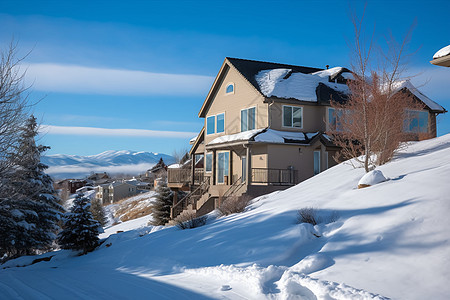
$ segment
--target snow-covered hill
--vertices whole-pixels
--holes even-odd
[[[11,268],[0,270],[0,294],[7,299],[81,299],[308,299],[434,299],[448,299],[450,288],[448,281],[450,277],[450,197],[450,134],[433,140],[413,143],[390,163],[378,168],[391,180],[363,189],[356,189],[357,183],[364,173],[363,169],[353,169],[349,164],[341,164],[283,192],[278,192],[255,199],[244,213],[218,218],[211,215],[206,226],[188,230],[147,226],[145,217],[109,228],[102,237],[108,238],[100,248],[89,254],[79,257],[70,252],[62,251],[46,254],[55,256],[48,262],[42,262],[22,268],[11,267],[17,264],[25,264],[34,258],[25,257],[7,263]],[[297,223],[297,211],[306,207],[314,207],[325,222],[315,226]],[[334,223],[330,216],[339,217]]]
[[[166,164],[170,164],[174,162],[174,158],[167,154],[148,152],[139,152],[126,150],[118,151],[114,151],[110,150],[96,155],[88,156],[66,155],[62,154],[48,155],[42,157],[42,162],[50,167],[46,172],[50,175],[56,178],[81,178],[93,172],[107,172],[111,174],[118,173],[137,174],[150,168],[154,165],[162,158]]]

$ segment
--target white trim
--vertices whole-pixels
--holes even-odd
[[[222,177],[223,182],[219,182],[219,153],[228,153],[228,173],[230,173],[230,161],[231,151],[229,150],[222,150],[216,152],[217,159],[216,160],[216,184],[219,185],[225,185],[224,177],[223,179]],[[228,176],[228,180],[227,185],[229,185],[231,180],[230,178],[230,174],[226,175],[223,176]]]
[[[205,152],[205,156],[204,171],[206,173],[212,173],[213,169],[214,165],[213,167],[214,156],[214,152],[210,152],[212,151],[209,152]],[[207,155],[211,155],[211,171],[207,171],[206,168],[206,157]]]
[[[205,130],[206,128],[205,132],[208,137],[208,135],[212,135],[216,134],[216,115],[210,115],[205,118]],[[208,118],[212,118],[210,117],[214,117],[214,132],[212,133],[208,133]]]
[[[226,112],[224,111],[225,112],[218,113],[214,116],[216,116],[215,133],[217,134],[224,133],[226,132]],[[217,127],[218,123],[217,120],[217,116],[223,114],[224,116],[224,131],[222,132],[218,132]]]
[[[303,129],[303,125],[304,121],[303,115],[304,107],[302,106],[286,105],[282,105],[281,118],[282,124],[282,128],[300,129]],[[300,108],[301,110],[301,126],[299,127],[289,126],[285,126],[284,123],[284,109],[285,107]],[[291,114],[291,122],[292,126],[294,124],[293,119],[293,111]]]
[[[243,132],[255,129],[258,127],[257,120],[258,119],[257,116],[258,116],[257,105],[253,106],[252,106],[245,108],[241,109],[239,115],[239,120],[240,132]],[[241,116],[242,118],[242,111],[244,110],[248,110],[253,108],[255,108],[255,128],[251,129],[248,129],[244,131],[242,131],[242,121]],[[247,128],[248,126],[248,116],[247,118]]]
[[[225,86],[225,95],[230,95],[235,93],[235,86],[234,82],[228,82]],[[229,86],[232,85],[233,87],[233,91],[231,92],[227,92],[228,85]]]

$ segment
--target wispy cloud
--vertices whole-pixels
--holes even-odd
[[[40,132],[42,134],[65,135],[99,136],[110,136],[133,137],[147,137],[170,138],[191,138],[197,134],[196,132],[165,131],[152,130],[138,129],[111,129],[107,128],[87,127],[60,126],[48,125],[42,125]]]
[[[144,172],[154,166],[156,164],[148,163],[143,163],[139,164],[132,164],[113,166],[79,166],[75,165],[59,166],[50,166],[45,172],[57,178],[63,178],[69,176],[78,177],[82,177],[87,175],[93,172],[106,172],[112,174],[122,173],[136,175],[140,173]]]
[[[74,65],[68,65],[45,63],[26,64],[27,71],[26,78],[28,84],[33,84],[33,89],[41,91],[54,92],[60,92],[82,94],[127,95],[205,95],[213,81],[214,77],[185,74],[174,74],[158,73],[130,70],[100,68],[96,68]]]

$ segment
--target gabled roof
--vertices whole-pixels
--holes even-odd
[[[205,117],[206,113],[226,74],[230,68],[235,69],[249,84],[254,90],[264,97],[277,101],[292,100],[310,102],[317,102],[319,99],[319,104],[325,101],[319,97],[326,96],[328,101],[331,89],[335,99],[341,97],[346,91],[346,86],[336,78],[342,79],[341,74],[350,70],[339,67],[325,70],[318,68],[251,60],[226,57],[216,78],[205,100],[199,113],[199,117]],[[326,93],[320,90],[319,84],[328,85]]]
[[[450,45],[449,45],[445,47],[436,52],[433,56],[433,60],[429,62],[432,64],[446,67],[450,67]]]

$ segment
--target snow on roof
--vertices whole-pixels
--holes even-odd
[[[300,73],[298,72],[292,73],[292,69],[279,69],[263,70],[258,73],[255,78],[263,94],[268,97],[274,96],[281,98],[292,98],[304,101],[316,102],[317,100],[316,89],[320,82],[337,91],[347,93],[349,88],[344,84],[340,84],[329,82],[328,79],[330,75],[334,75],[341,71],[342,67],[336,67],[331,69],[315,72],[310,74]]]
[[[236,134],[228,135],[221,136],[216,138],[210,142],[209,141],[208,145],[212,145],[230,142],[239,141],[243,141],[248,140],[254,136],[255,135],[265,130],[265,128],[263,129],[257,129],[241,132]]]
[[[192,144],[195,142],[198,136],[198,135],[194,137],[189,140],[189,143]]]
[[[311,139],[316,136],[320,132],[309,133],[297,132],[285,131],[281,131],[270,129],[256,129],[235,134],[231,135],[227,135],[219,137],[207,144],[212,145],[238,141],[245,141],[249,140],[253,138],[254,142],[271,143],[281,143],[294,142],[307,143]]]
[[[403,80],[395,83],[395,90],[398,91],[404,88],[406,88],[418,98],[433,111],[440,111],[444,112],[445,110],[443,107],[432,100],[422,93],[408,80]]]
[[[436,52],[433,56],[433,59],[437,59],[445,56],[450,55],[450,45],[449,45],[445,47]]]
[[[169,165],[168,168],[171,169],[181,168],[183,166],[180,164],[171,164],[173,165]]]

